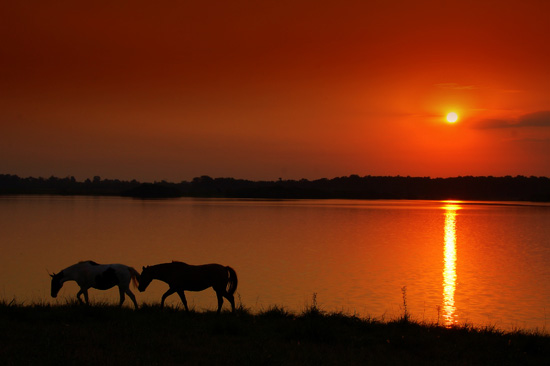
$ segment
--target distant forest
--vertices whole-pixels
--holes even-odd
[[[477,177],[469,176],[449,178],[372,176],[362,176],[354,175],[330,179],[300,180],[254,181],[230,178],[212,178],[208,176],[198,177],[189,182],[172,183],[164,181],[152,183],[142,183],[135,180],[129,181],[102,179],[98,176],[78,182],[74,177],[59,178],[55,177],[45,178],[21,178],[16,175],[0,174],[0,194],[98,195],[135,197],[142,198],[199,197],[240,198],[294,199],[419,199],[442,200],[450,199],[463,200],[512,201],[527,201],[550,202],[550,178],[544,177],[507,176],[503,177]]]

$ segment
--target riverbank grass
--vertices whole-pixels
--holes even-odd
[[[449,328],[413,321],[408,315],[394,320],[386,321],[321,311],[314,302],[298,315],[281,307],[275,306],[255,314],[241,305],[235,313],[223,312],[218,315],[213,312],[187,312],[171,307],[162,309],[157,305],[144,305],[138,310],[104,304],[89,306],[72,303],[61,305],[38,304],[24,305],[0,302],[0,363],[4,365],[99,365],[293,365],[490,365],[540,365],[550,363],[550,337],[544,334],[524,331],[506,332],[490,327],[479,328],[469,325]]]

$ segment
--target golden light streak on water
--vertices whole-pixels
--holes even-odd
[[[456,269],[457,255],[456,244],[457,240],[456,229],[456,211],[461,207],[453,202],[454,203],[448,203],[443,207],[445,210],[445,229],[443,284],[443,318],[445,326],[450,326],[457,323],[455,300],[455,296],[457,276]]]

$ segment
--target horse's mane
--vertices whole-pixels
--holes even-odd
[[[96,266],[99,265],[98,263],[91,260],[86,260],[88,261],[81,261],[77,264],[83,264],[88,263],[88,264]]]
[[[187,265],[187,263],[180,261],[173,260],[172,263],[181,264]]]

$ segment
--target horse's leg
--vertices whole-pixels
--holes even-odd
[[[223,303],[223,296],[221,291],[216,291],[217,301],[218,299],[218,305],[217,314],[219,314],[221,310]]]
[[[77,293],[77,297],[80,303],[82,303],[82,300],[80,296],[81,296],[83,293],[86,304],[89,304],[89,301],[87,289],[80,288],[82,289]]]
[[[76,296],[79,302],[80,303],[82,304],[83,302],[81,298],[81,296],[84,292],[83,289],[80,289],[80,290],[77,294]]]
[[[232,310],[232,312],[235,312],[235,304],[234,295],[227,292],[224,293],[226,294],[222,295],[230,302]]]
[[[135,309],[138,309],[138,305],[135,296],[132,291],[128,288],[129,289],[126,289],[125,293],[129,296],[133,303],[135,307]]]
[[[179,290],[177,292],[181,299],[183,304],[186,311],[189,312],[189,310],[187,302],[185,295],[184,290]]]
[[[169,287],[169,290],[163,294],[161,301],[161,308],[165,307],[164,306],[165,299],[169,296],[176,292],[177,291]]]
[[[125,290],[121,287],[119,285],[119,290],[120,298],[119,307],[123,307],[122,306],[125,300]]]

